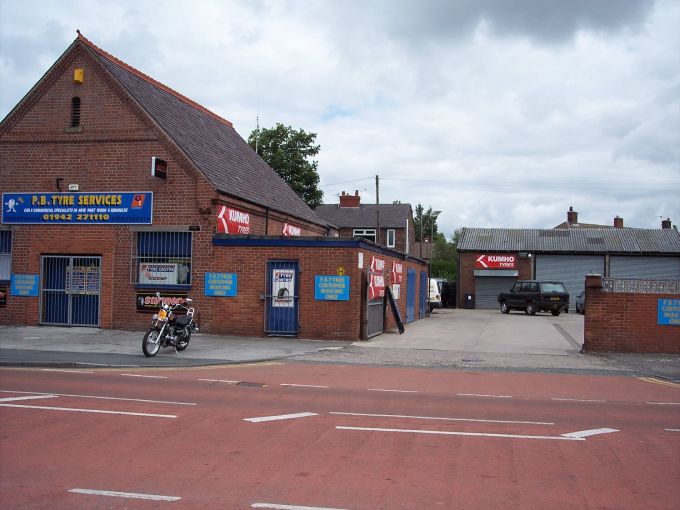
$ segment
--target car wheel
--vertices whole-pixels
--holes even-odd
[[[560,314],[560,310],[558,309],[554,309],[550,311],[553,316],[559,316]]]
[[[534,316],[536,314],[537,310],[534,304],[532,303],[528,303],[526,306],[526,314]]]
[[[503,314],[507,314],[510,312],[510,308],[505,301],[503,301],[500,306],[500,309]]]

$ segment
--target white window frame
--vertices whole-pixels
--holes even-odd
[[[386,237],[387,243],[387,247],[391,248],[395,248],[396,244],[396,230],[394,229],[387,229],[387,233]]]
[[[374,242],[376,242],[376,229],[353,229],[353,237],[359,237],[370,240]]]

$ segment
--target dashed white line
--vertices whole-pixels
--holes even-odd
[[[255,503],[251,505],[251,508],[265,509],[276,510],[345,510],[345,509],[322,507],[316,507],[293,505],[287,505],[271,503]]]
[[[26,396],[16,397],[2,398],[1,397],[0,402],[21,401],[37,399],[54,398],[58,396],[53,394],[46,395],[48,394],[44,395],[40,395]]]
[[[280,420],[291,419],[314,416],[318,413],[304,412],[303,413],[299,413],[283,415],[270,416],[249,418],[244,419],[244,421],[253,422],[253,423],[260,422]]]
[[[124,373],[119,375],[122,375],[120,376],[133,377],[144,378],[163,379],[168,379],[168,376],[147,375],[137,374],[130,374]]]
[[[138,499],[160,501],[166,501],[171,502],[180,500],[181,497],[136,493],[120,492],[116,491],[100,490],[74,488],[67,492],[80,494],[106,496],[134,499]]]
[[[403,393],[419,393],[419,391],[417,390],[407,390],[389,389],[369,388],[368,391],[386,392]]]
[[[483,394],[463,393],[458,393],[455,395],[460,396],[483,397],[492,398],[512,398],[512,396],[504,395],[497,395]]]
[[[329,388],[329,386],[321,385],[314,385],[302,384],[286,383],[282,383],[281,386],[286,387],[297,387],[318,388]]]
[[[563,437],[579,438],[583,438],[595,435],[617,432],[620,430],[608,428],[598,428],[600,429],[595,429],[580,431],[569,433],[562,434]]]
[[[581,402],[602,403],[606,403],[606,400],[592,399],[587,399],[565,398],[560,398],[554,397],[550,399],[552,400],[559,401],[566,401]]]
[[[41,370],[47,372],[59,372],[63,373],[82,374],[92,374],[95,372],[91,371],[80,370],[70,369],[53,369],[45,368]]]
[[[214,379],[197,379],[198,381],[209,382],[217,382],[231,384],[237,384],[241,381],[228,380]]]
[[[0,404],[0,407],[21,408],[28,409],[61,411],[106,414],[122,415],[148,417],[169,418],[177,418],[177,415],[152,414],[148,413],[140,413],[116,411],[75,408],[52,407],[44,406],[33,406],[13,404]]]
[[[177,405],[183,405],[194,406],[198,404],[193,403],[170,401],[166,401],[143,399],[126,398],[122,397],[98,396],[88,395],[72,394],[50,393],[33,392],[9,390],[0,390],[0,393],[26,394],[37,395],[52,395],[66,397],[86,398],[93,399],[127,401],[149,403]]]
[[[554,440],[579,441],[585,441],[585,438],[579,437],[568,437],[563,435],[559,436],[540,436],[526,435],[506,434],[486,433],[447,431],[426,430],[406,429],[375,428],[363,427],[358,427],[336,426],[336,429],[343,430],[368,431],[373,432],[390,432],[439,435],[467,436],[484,437],[510,438],[519,439],[531,439]]]
[[[680,432],[680,429],[675,429],[668,428],[664,429],[664,430],[672,432]]]
[[[439,417],[420,416],[402,415],[379,414],[359,413],[337,412],[331,412],[328,414],[341,415],[374,417],[398,418],[430,420],[453,421],[475,422],[490,423],[515,424],[546,425],[554,425],[553,422],[516,421],[508,420],[495,420],[483,419],[461,418]]]
[[[645,403],[651,405],[680,405],[680,402],[659,402],[649,401]]]

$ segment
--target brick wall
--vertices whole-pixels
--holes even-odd
[[[649,353],[671,353],[680,354],[680,325],[658,325],[658,299],[680,299],[680,294],[665,294],[630,292],[604,292],[602,286],[602,278],[596,275],[587,275],[586,280],[586,307],[583,352],[626,352]]]

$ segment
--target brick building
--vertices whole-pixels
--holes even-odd
[[[131,329],[146,327],[158,291],[167,299],[193,298],[205,331],[259,335],[265,333],[355,339],[362,334],[363,281],[371,281],[372,258],[380,259],[385,283],[393,283],[388,273],[395,263],[406,272],[421,265],[399,253],[366,243],[333,245],[335,230],[304,203],[235,131],[231,123],[100,49],[81,34],[0,124],[0,185],[2,193],[2,222],[0,226],[0,324],[28,324],[81,325]],[[314,306],[335,298],[329,288],[342,284],[347,289],[350,317],[327,313],[319,318]],[[275,280],[293,279],[300,291],[287,300],[272,295]],[[295,325],[281,332],[266,321],[287,309]],[[316,285],[316,276],[338,276],[340,261],[354,279]],[[239,240],[240,245],[221,245],[224,239]],[[342,260],[324,254],[340,249]],[[314,293],[317,289],[326,292],[317,300]],[[407,303],[399,303],[406,316]]]

